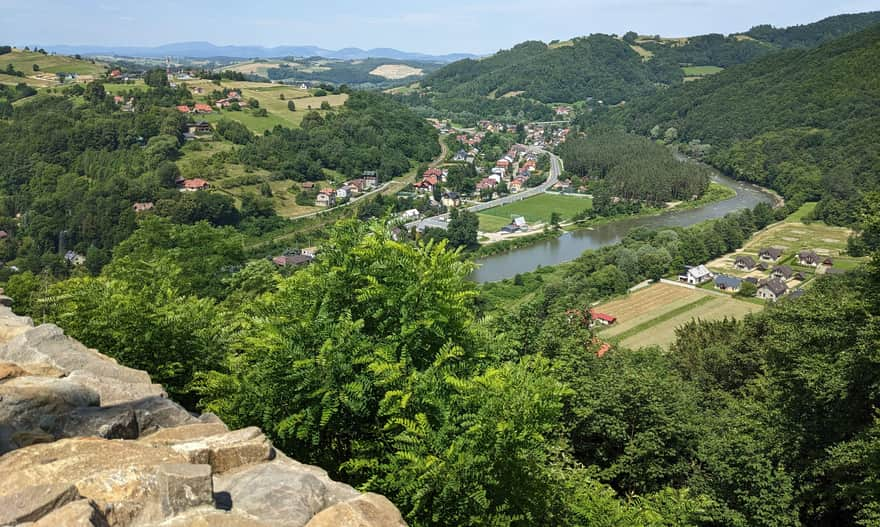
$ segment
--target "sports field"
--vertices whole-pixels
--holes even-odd
[[[656,346],[667,347],[674,341],[676,328],[693,319],[716,320],[724,318],[741,318],[747,314],[763,309],[761,305],[732,298],[716,295],[708,291],[659,283],[633,293],[621,298],[596,307],[597,311],[617,317],[618,321],[615,325],[599,332],[603,338],[616,340],[622,347],[634,349],[647,346]]]
[[[551,214],[555,211],[559,213],[563,221],[569,219],[579,212],[592,207],[592,199],[585,197],[566,196],[550,194],[542,194],[518,202],[482,211],[480,214],[505,220],[502,226],[508,224],[514,216],[523,216],[530,223],[549,223]]]

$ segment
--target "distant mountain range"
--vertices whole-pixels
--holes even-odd
[[[447,63],[469,58],[475,58],[477,55],[463,53],[442,55],[434,55],[404,51],[388,48],[378,48],[366,50],[355,48],[346,48],[338,50],[329,50],[314,46],[282,46],[269,48],[258,46],[218,46],[208,42],[181,42],[152,47],[122,46],[62,45],[43,46],[49,51],[67,55],[94,55],[145,58],[155,58],[167,56],[193,58],[226,58],[257,59],[278,58],[290,56],[301,57],[309,57],[318,56],[328,58],[346,60],[358,60],[370,58],[440,62]]]

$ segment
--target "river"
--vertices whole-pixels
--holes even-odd
[[[540,266],[550,266],[573,260],[585,251],[619,243],[633,228],[640,227],[658,228],[665,227],[684,227],[724,216],[729,213],[755,206],[760,203],[774,204],[774,199],[772,195],[759,187],[715,173],[712,180],[735,190],[736,196],[720,202],[711,203],[699,208],[639,218],[623,219],[587,229],[566,233],[558,238],[477,260],[478,268],[470,277],[478,283],[498,281],[523,273],[534,271]]]

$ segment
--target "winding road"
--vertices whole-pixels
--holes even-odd
[[[476,204],[465,209],[470,212],[476,213],[500,206],[517,202],[540,194],[545,192],[558,182],[563,170],[563,162],[559,157],[552,153],[537,147],[530,147],[528,152],[539,154],[548,154],[551,162],[550,173],[546,181],[535,187],[490,201]],[[448,213],[408,223],[405,226],[407,230],[418,227],[447,229]]]

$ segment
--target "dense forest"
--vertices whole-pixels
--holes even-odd
[[[784,302],[742,322],[691,323],[679,330],[673,352],[616,350],[597,358],[589,326],[574,312],[645,279],[737,249],[749,235],[788,213],[764,206],[686,229],[633,230],[620,245],[589,252],[560,270],[546,269],[480,290],[466,278],[473,266],[441,242],[399,243],[380,222],[346,222],[336,226],[316,263],[285,278],[266,260],[244,263],[239,232],[203,224],[180,226],[160,218],[145,219],[99,275],[73,278],[48,287],[29,272],[17,275],[6,285],[24,313],[61,324],[73,336],[133,366],[147,369],[182,402],[218,413],[232,426],[261,425],[279,447],[300,460],[320,464],[337,477],[388,496],[414,526],[500,525],[771,526],[875,525],[878,502],[875,453],[880,447],[874,413],[880,370],[875,351],[880,284],[876,269],[822,279],[801,299]],[[877,252],[880,235],[880,202],[874,203],[862,221],[865,249]],[[510,297],[528,292],[528,300],[511,308]],[[561,279],[544,282],[549,273],[561,273]]]
[[[708,188],[710,171],[705,167],[689,161],[676,159],[669,149],[643,137],[610,130],[596,130],[588,136],[570,139],[559,147],[559,155],[563,158],[567,171],[587,181],[599,183],[591,185],[594,197],[601,195],[607,198],[615,197],[632,201],[643,201],[653,205],[673,201],[694,199],[703,195]],[[594,199],[594,208],[598,205]]]
[[[793,199],[821,199],[816,217],[837,223],[853,223],[861,191],[876,189],[880,182],[880,143],[876,139],[876,130],[880,129],[880,25],[870,29],[823,45],[813,50],[791,50],[772,55],[749,64],[733,68],[705,80],[684,85],[628,104],[626,108],[594,113],[581,119],[581,124],[615,121],[636,132],[655,135],[668,134],[684,142],[702,141],[702,149],[711,144],[707,159],[730,175],[770,187]]]
[[[360,175],[363,170],[375,170],[386,180],[401,175],[411,169],[411,161],[426,162],[439,155],[440,149],[434,129],[425,121],[399,104],[382,95],[368,92],[354,92],[341,111],[328,113],[324,117],[314,111],[305,117],[299,129],[276,128],[263,136],[254,138],[240,151],[240,159],[245,164],[281,173],[284,177],[300,181],[323,179],[322,168],[329,168],[351,177]]]
[[[12,107],[0,114],[0,226],[9,236],[0,242],[0,260],[8,264],[0,272],[5,277],[15,268],[64,276],[73,270],[63,255],[72,250],[86,257],[86,270],[95,273],[109,260],[112,249],[130,236],[138,225],[133,203],[154,202],[154,213],[186,224],[205,220],[216,226],[231,225],[249,232],[284,223],[262,205],[260,196],[246,196],[238,207],[231,196],[218,192],[180,193],[175,185],[181,173],[176,163],[180,156],[187,117],[174,109],[174,105],[192,100],[186,88],[157,87],[123,92],[124,98],[135,97],[134,112],[122,112],[100,83],[67,87],[63,93],[44,94]],[[218,137],[228,137],[243,146],[238,153],[243,162],[273,170],[273,177],[299,180],[324,178],[322,169],[327,168],[357,176],[364,169],[377,170],[385,180],[408,171],[414,163],[428,160],[439,152],[435,130],[403,106],[380,94],[354,93],[345,106],[322,117],[315,112],[306,116],[301,130],[276,129],[265,137],[256,137],[232,120],[218,123]]]
[[[744,34],[727,35],[711,34],[688,37],[685,42],[659,40],[655,39],[640,39],[637,44],[660,58],[684,65],[709,65],[727,68],[735,65],[747,63],[783,49],[796,48],[811,48],[843,36],[860,31],[880,22],[880,11],[830,17],[815,23],[784,28],[777,28],[767,25],[756,26]]]
[[[512,92],[522,92],[522,96],[544,102],[572,102],[591,98],[613,104],[652,92],[657,84],[673,84],[681,81],[683,75],[677,65],[659,60],[645,61],[624,42],[610,36],[597,35],[572,40],[569,45],[549,46],[540,42],[527,42],[483,60],[465,60],[452,64],[425,78],[420,84],[432,90],[450,95],[469,96],[488,96],[493,93],[499,96]]]

